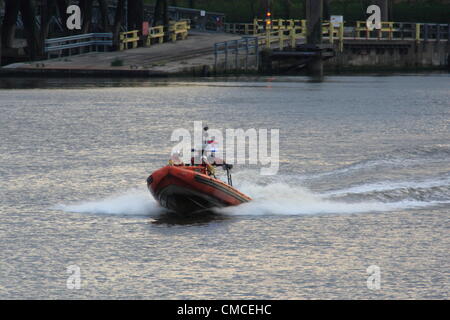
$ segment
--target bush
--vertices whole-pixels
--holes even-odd
[[[117,67],[125,65],[124,64],[124,63],[122,59],[117,58],[115,59],[111,62],[111,66],[113,67]]]

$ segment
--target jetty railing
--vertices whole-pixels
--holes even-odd
[[[224,71],[232,69],[236,70],[243,69],[247,70],[250,68],[257,69],[259,65],[259,43],[260,39],[258,37],[246,36],[241,39],[215,43],[214,48],[214,55],[215,59],[214,66],[216,73],[221,66]]]
[[[268,29],[275,31],[282,30],[287,30],[293,28],[298,29],[306,34],[306,20],[292,19],[274,19],[270,20],[258,19],[254,19],[252,23],[224,23],[225,32],[238,34],[249,35],[255,35],[263,33]]]
[[[69,55],[73,55],[72,49],[78,49],[78,54],[83,53],[87,50],[88,52],[95,51],[99,51],[99,48],[103,48],[103,51],[107,51],[113,44],[113,37],[112,33],[91,33],[87,34],[83,34],[65,37],[53,38],[45,40],[45,49],[44,49],[50,59],[52,52],[58,52],[58,56],[61,57],[65,51]]]
[[[336,22],[324,21],[322,27],[322,34],[325,42],[334,43],[338,41],[340,50],[343,51],[343,41],[346,39],[369,40],[413,40],[417,42],[436,41],[450,41],[450,24],[417,23],[405,22],[381,22],[381,29],[370,30],[365,21],[357,21],[354,26],[347,26],[343,23]],[[283,19],[254,19],[252,23],[225,23],[225,31],[227,32],[245,35],[261,36],[266,38],[266,46],[276,42],[281,43],[283,38],[288,34],[290,34],[292,44],[294,39],[302,38],[306,38],[307,24],[307,20]]]
[[[189,26],[187,22],[188,21],[180,21],[178,22],[171,22],[169,28],[169,32],[171,40],[174,42],[179,38],[182,40],[186,39],[188,35]]]
[[[143,32],[139,30],[134,30],[126,32],[121,32],[119,35],[119,50],[123,50],[130,49],[130,43],[132,48],[137,48],[141,43],[145,46],[151,46],[153,42],[159,43],[163,43],[166,38],[170,39],[172,41],[183,40],[187,38],[190,28],[190,22],[187,18],[179,21],[170,21],[168,29],[161,25],[149,28],[145,35],[143,35]]]
[[[371,32],[367,27],[365,21],[358,21],[355,30],[357,38],[374,39],[374,38],[386,40],[411,40],[422,41],[436,40],[438,41],[443,40],[450,41],[450,24],[413,23],[403,22],[382,22],[382,28],[379,30],[376,29]]]
[[[126,49],[129,49],[129,44],[131,44],[131,48],[136,48],[138,47],[138,43],[140,39],[138,30],[134,30],[126,32],[121,32],[119,36],[119,50],[122,51]]]
[[[260,46],[264,46],[270,48],[274,43],[278,43],[278,48],[282,49],[288,46],[290,47],[294,47],[297,40],[306,38],[306,33],[307,29],[306,24],[306,20],[286,19],[274,19],[270,20],[254,19],[253,23],[233,23],[225,24],[225,30],[232,33],[247,35],[254,35],[260,37],[259,42]],[[338,41],[340,50],[343,50],[344,28],[344,24],[338,22],[330,23],[329,21],[325,21],[322,26],[323,37],[331,43]]]
[[[148,33],[146,36],[142,36],[144,37],[144,40],[145,46],[150,47],[154,39],[155,40],[157,41],[154,41],[160,44],[164,42],[164,34],[165,36],[164,30],[164,26],[157,26],[149,28]]]

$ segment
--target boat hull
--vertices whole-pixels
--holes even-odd
[[[171,211],[184,215],[204,212],[216,208],[238,205],[250,201],[251,198],[219,180],[202,173],[193,168],[181,166],[166,166],[154,172],[147,180],[148,188],[155,199],[161,206]]]

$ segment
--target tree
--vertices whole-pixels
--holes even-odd
[[[8,0],[10,1],[5,1],[5,12],[3,20],[2,29],[2,48],[12,48],[14,40],[16,23],[20,7],[20,0],[14,1]]]
[[[80,0],[79,3],[80,8],[82,13],[82,26],[81,33],[88,33],[90,29],[92,17],[93,0]]]
[[[98,0],[99,5],[102,18],[102,24],[103,32],[109,32],[110,28],[110,22],[108,12],[108,5],[107,0]]]
[[[69,4],[68,0],[56,0],[57,7],[62,25],[65,25],[66,19],[67,21],[68,16],[66,11]]]
[[[128,26],[129,30],[141,30],[142,28],[143,21],[144,17],[143,15],[144,7],[143,0],[128,0],[128,8],[127,12],[128,16],[127,22],[128,20]]]
[[[118,0],[117,6],[116,9],[115,18],[113,27],[114,43],[116,48],[118,48],[119,44],[119,37],[120,29],[122,25],[124,17],[124,8],[125,0]]]
[[[36,60],[39,52],[41,52],[39,40],[37,27],[35,21],[36,14],[35,1],[13,0],[20,3],[20,10],[22,17],[25,32],[27,41],[28,54],[29,54],[31,60]]]
[[[157,0],[155,5],[153,26],[162,25],[167,26],[169,25],[168,6],[168,1],[166,0]]]
[[[282,17],[286,19],[290,19],[292,14],[292,0],[284,0],[281,2],[283,7]]]

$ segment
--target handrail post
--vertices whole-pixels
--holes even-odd
[[[448,24],[447,27],[447,39],[450,44],[450,24]]]
[[[289,32],[290,32],[290,44],[291,48],[295,48],[296,43],[295,34],[295,29],[296,28],[292,27]]]
[[[258,71],[259,68],[260,59],[259,54],[259,42],[258,38],[256,38],[254,39],[255,43],[255,47],[256,63],[256,67]]]
[[[218,45],[216,42],[214,45],[214,70],[216,74],[217,72],[217,62],[218,56],[217,57],[218,52],[217,54],[218,49]]]
[[[420,41],[420,29],[421,25],[420,23],[416,23],[415,35],[415,39],[417,43],[417,45]]]
[[[302,29],[302,36],[305,37],[306,37],[307,31],[307,26],[306,21],[304,18],[302,21],[301,19]]]
[[[393,38],[393,22],[389,22],[389,39],[392,40]]]
[[[282,50],[283,50],[284,46],[283,36],[284,36],[283,30],[279,29],[278,31],[279,43],[279,49]]]
[[[447,39],[450,44],[450,24],[448,24],[447,27]]]
[[[329,41],[332,45],[334,42],[334,26],[332,22],[330,20],[329,25]]]
[[[401,33],[401,37],[403,41],[404,39],[404,23],[401,23],[400,25]]]
[[[246,58],[245,59],[245,69],[247,72],[248,68],[248,64],[249,48],[249,39],[247,36],[245,39]]]
[[[225,42],[225,46],[224,51],[225,51],[225,55],[224,70],[226,71],[228,67],[228,42]]]

